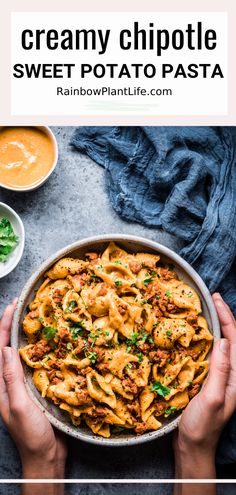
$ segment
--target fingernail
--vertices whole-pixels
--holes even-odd
[[[222,298],[222,297],[220,293],[219,292],[215,292],[214,294],[213,292],[213,295],[219,297],[221,300]]]
[[[225,354],[227,354],[229,350],[229,343],[227,339],[221,339],[220,342],[220,351],[224,353]]]
[[[11,361],[12,357],[12,349],[9,347],[4,347],[3,350],[3,354],[4,362],[7,363]]]

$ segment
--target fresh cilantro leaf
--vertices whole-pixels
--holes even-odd
[[[95,352],[91,352],[87,354],[87,356],[90,360],[92,364],[95,364],[97,360],[97,353]]]
[[[166,296],[168,297],[172,297],[172,293],[171,292],[167,290],[165,293]]]
[[[146,342],[147,338],[148,338],[148,334],[144,331],[142,333],[142,341],[145,342]]]
[[[167,330],[166,332],[166,336],[169,337],[171,337],[172,333],[172,331],[171,330]]]
[[[101,281],[101,279],[94,274],[91,274],[91,279],[94,280],[92,281],[96,283]]]
[[[139,352],[137,355],[139,363],[142,363],[143,359],[143,355],[142,352]]]
[[[131,365],[130,363],[126,365],[125,368],[128,369],[132,369],[132,363]]]
[[[79,335],[80,336],[83,337],[84,333],[83,321],[81,320],[80,322],[72,324],[74,325],[70,327],[70,332],[73,339],[77,339]]]
[[[92,341],[91,347],[93,347],[95,344],[98,337],[98,336],[91,333],[89,333],[89,336]]]
[[[132,345],[139,346],[138,337],[139,339],[139,333],[135,332],[130,335],[130,339],[127,340],[127,352],[130,352],[131,348]]]
[[[49,341],[50,340],[54,338],[57,332],[55,328],[50,326],[43,328],[43,335],[45,339]]]
[[[176,411],[177,407],[175,406],[171,406],[165,410],[164,417],[166,418],[168,417]]]
[[[116,279],[115,282],[115,284],[117,287],[122,286],[122,281],[120,279]]]
[[[144,280],[143,282],[145,286],[148,286],[153,280],[153,278],[151,277],[149,277],[145,279]]]
[[[125,430],[127,429],[121,426],[115,426],[117,427],[113,427],[112,432],[113,433],[115,434],[122,433],[123,431],[127,431]]]
[[[163,385],[160,382],[156,381],[158,382],[154,382],[154,383],[150,388],[150,390],[155,392],[159,395],[163,397],[164,397],[169,394],[170,390],[171,390],[170,388]]]
[[[14,231],[10,222],[7,218],[2,218],[0,221],[0,262],[5,262],[11,253],[15,248],[19,240],[17,236],[15,235]]]
[[[77,304],[75,300],[72,300],[69,304],[68,308],[70,312],[75,308]]]

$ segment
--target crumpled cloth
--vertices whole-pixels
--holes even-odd
[[[77,128],[70,143],[80,151],[87,154],[106,170],[106,185],[111,203],[116,212],[125,220],[138,222],[151,227],[161,228],[183,240],[185,244],[179,254],[194,267],[203,279],[211,292],[218,290],[236,315],[236,138],[236,128],[232,127],[83,127]],[[222,436],[218,458],[219,462],[236,462],[236,416]]]

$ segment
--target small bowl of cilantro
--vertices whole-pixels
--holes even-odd
[[[6,204],[0,202],[0,278],[2,278],[11,272],[17,265],[21,259],[24,247],[25,236],[24,227],[22,222],[20,218],[16,212]]]

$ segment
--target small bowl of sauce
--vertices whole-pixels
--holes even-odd
[[[57,163],[58,157],[58,149],[56,140],[51,130],[47,126],[24,127],[14,127],[0,126],[0,186],[7,189],[21,192],[35,189],[42,185],[49,177],[53,171]]]

